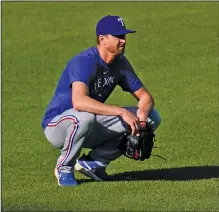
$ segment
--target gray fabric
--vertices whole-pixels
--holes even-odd
[[[57,161],[57,166],[62,170],[71,171],[77,159],[80,154],[82,148],[90,148],[91,150],[89,154],[96,162],[102,166],[106,166],[109,162],[121,156],[121,154],[119,151],[118,146],[120,142],[122,134],[126,130],[128,126],[121,118],[116,116],[94,115],[90,113],[86,112],[80,112],[74,109],[70,109],[55,117],[51,122],[46,128],[44,132],[46,137],[51,144],[55,147],[61,149],[61,154]],[[154,132],[159,125],[161,120],[159,114],[154,108],[149,115],[148,120],[151,125]],[[130,112],[136,113],[138,107],[126,107]]]

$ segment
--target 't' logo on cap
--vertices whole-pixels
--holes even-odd
[[[124,22],[122,18],[118,18],[118,22],[120,22],[124,28],[125,25]]]

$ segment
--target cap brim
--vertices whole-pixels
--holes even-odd
[[[130,33],[134,33],[137,31],[133,30],[125,29],[124,30],[111,34],[112,35],[125,35]]]

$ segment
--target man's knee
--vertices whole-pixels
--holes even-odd
[[[78,115],[79,121],[79,125],[83,126],[84,127],[91,128],[95,122],[96,116],[94,114],[86,112],[80,112],[79,117]]]
[[[161,122],[161,117],[157,110],[153,109],[149,115],[148,120],[149,118],[149,122],[154,132],[157,128],[158,128]]]

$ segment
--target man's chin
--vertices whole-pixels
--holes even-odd
[[[125,52],[125,48],[121,49],[118,53],[119,55],[123,55]]]

